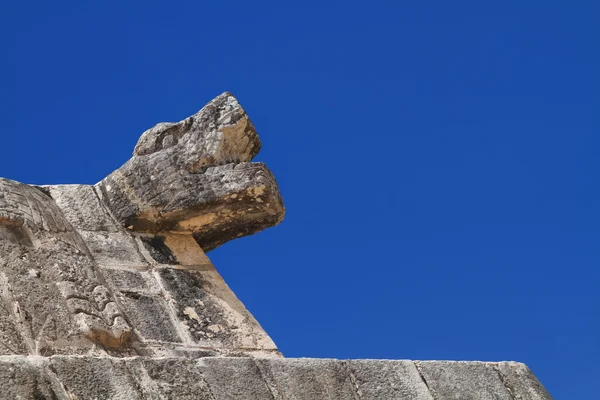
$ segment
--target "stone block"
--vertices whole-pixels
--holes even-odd
[[[256,360],[264,378],[274,394],[276,399],[317,400],[341,399],[348,400],[360,400],[358,393],[353,384],[348,368],[343,361],[322,359],[260,359]]]
[[[99,231],[106,231],[117,232],[119,228],[97,196],[92,186],[86,185],[56,185],[48,187],[50,195],[61,209],[68,220],[76,230]]]
[[[178,319],[196,343],[201,346],[213,346],[231,348],[276,350],[276,346],[251,315],[215,271],[194,271],[169,268],[157,268],[156,273],[169,298],[173,300]]]
[[[195,361],[187,359],[171,359],[136,359],[124,361],[136,382],[137,386],[145,399],[178,400],[215,400],[210,387],[206,382]]]
[[[434,399],[486,400],[514,400],[510,393],[500,378],[498,373],[491,365],[481,362],[426,361],[422,362],[419,361],[415,364],[427,385]]]
[[[372,360],[352,360],[347,362],[349,368],[355,379],[355,384],[359,391],[362,400],[378,400],[382,399],[391,400],[434,400],[412,361]]]
[[[160,289],[154,277],[151,272],[144,271],[128,270],[108,268],[102,268],[102,272],[112,289],[121,292],[132,292],[150,295],[156,295],[160,294]]]
[[[526,365],[521,363],[513,362],[502,362],[495,365],[504,383],[516,400],[552,400],[552,398]]]
[[[197,365],[210,387],[215,400],[234,400],[238,399],[253,400],[263,400],[274,399],[266,383],[262,378],[260,370],[251,358],[231,358],[205,358],[196,361]]]
[[[119,314],[110,291],[97,279],[92,261],[87,255],[61,241],[52,241],[50,245],[37,249],[28,249],[25,257],[17,257],[9,263],[4,263],[0,258],[0,323],[3,329],[0,338],[7,335],[2,345],[9,347],[9,352],[4,351],[5,354],[21,353],[48,356],[54,354],[77,354],[88,351],[96,342],[120,344],[127,339],[127,328]],[[6,244],[0,241],[0,249]]]
[[[102,266],[126,266],[134,268],[143,269],[148,268],[148,263],[143,259],[133,238],[127,232],[105,232],[79,231],[96,262]]]
[[[25,358],[0,358],[0,399],[13,400],[27,400],[31,399],[40,400],[48,400],[63,399],[64,393],[58,382],[50,377],[43,361],[37,360],[39,363],[28,362]]]
[[[28,350],[24,342],[19,331],[17,322],[13,316],[10,309],[12,305],[0,296],[0,355],[7,355],[26,354]],[[0,284],[7,281],[2,277],[0,276]]]
[[[60,380],[71,399],[100,399],[123,400],[133,400],[144,399],[136,388],[136,383],[123,362],[111,358],[89,357],[51,357],[50,364],[52,369]]]
[[[182,341],[175,327],[171,322],[170,311],[165,301],[161,298],[150,296],[131,293],[120,293],[118,297],[125,311],[137,334],[143,339],[178,343]]]

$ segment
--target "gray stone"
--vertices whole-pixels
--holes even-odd
[[[113,220],[104,206],[100,201],[92,186],[86,185],[57,185],[48,187],[50,195],[61,209],[68,220],[76,230],[99,231],[107,231],[116,232],[120,229]]]
[[[28,230],[32,232],[37,232],[41,231],[53,233],[62,238],[74,240],[72,233],[73,228],[57,205],[46,192],[41,189],[6,179],[0,177],[0,221],[4,226],[17,227]]]
[[[515,400],[552,400],[552,398],[526,365],[521,363],[511,362],[501,362],[495,366],[504,384],[508,388]]]
[[[155,340],[169,342],[182,342],[182,338],[178,334],[177,330],[171,321],[170,314],[167,303],[163,299],[151,296],[143,295],[130,292],[120,294],[119,299],[122,304],[130,322],[138,335],[145,340]]]
[[[165,151],[176,152],[181,156],[183,165],[191,172],[199,172],[202,167],[235,161],[240,162],[249,161],[257,155],[261,146],[259,138],[253,125],[245,112],[233,95],[226,92],[217,97],[206,105],[196,114],[177,123],[161,123],[143,133],[137,144],[134,153],[137,157]]]
[[[354,377],[356,386],[360,394],[361,400],[376,400],[380,399],[399,400],[434,400],[412,361],[370,360],[353,360],[348,362],[349,368]]]
[[[114,291],[119,292],[130,292],[149,295],[160,295],[160,290],[156,281],[151,273],[152,272],[141,271],[122,269],[102,268],[103,274]]]
[[[134,379],[139,390],[143,395],[143,399],[196,400],[214,400],[215,396],[211,393],[211,389],[197,366],[196,362],[192,360],[182,359],[133,359],[125,362]]]
[[[79,232],[85,241],[94,259],[99,265],[106,266],[127,266],[133,268],[147,268],[147,263],[140,253],[134,239],[126,232],[86,231]]]
[[[260,359],[256,361],[267,383],[274,395],[275,399],[319,400],[331,399],[356,400],[360,399],[346,364],[342,361],[333,360],[301,359]]]
[[[110,358],[66,357],[52,357],[50,361],[51,368],[63,385],[70,398],[81,399],[137,400],[142,398],[135,381],[124,363]]]
[[[27,400],[31,399],[42,400],[47,400],[66,399],[66,394],[57,380],[52,378],[43,361],[35,360],[28,360],[23,358],[5,357],[0,357],[0,399],[13,400]]]
[[[283,203],[274,177],[263,163],[249,163],[260,150],[260,143],[254,127],[237,101],[231,94],[225,93],[213,100],[196,114],[176,124],[166,123],[160,124],[144,133],[137,145],[133,158],[97,185],[103,199],[118,221],[126,228],[138,231],[176,231],[192,233],[202,248],[207,252],[229,240],[255,233],[280,222],[284,215]]]
[[[262,329],[258,323],[236,298],[215,271],[203,271],[181,270],[169,268],[157,268],[156,273],[160,279],[161,285],[166,291],[168,296],[173,302],[177,317],[186,331],[190,334],[192,340],[200,346],[207,347],[241,348],[256,350],[276,350],[276,346]]]
[[[313,400],[366,400],[371,399],[428,400],[509,399],[514,400],[551,399],[524,365],[516,363],[417,362],[429,387],[422,380],[412,362],[385,360],[346,361],[305,359],[258,359],[246,357],[206,357],[195,360],[183,358],[150,358],[144,357],[124,358],[81,356],[58,356],[48,357],[0,356],[0,400],[27,399],[117,399],[290,400],[308,399]],[[507,386],[497,382],[498,370],[503,370]]]
[[[233,400],[237,399],[254,400],[264,400],[275,399],[263,378],[259,369],[254,361],[250,358],[205,358],[197,361],[198,368],[202,373],[210,387],[214,397],[217,400]]]
[[[486,363],[480,362],[427,361],[416,363],[417,368],[429,389],[434,399],[479,400],[514,400],[509,391],[503,383],[494,367]]]
[[[4,238],[0,243],[0,323],[6,327],[0,337],[7,336],[0,348],[6,354],[22,353],[35,355],[76,354],[87,351],[98,345],[110,348],[119,347],[129,340],[131,330],[123,318],[112,294],[98,274],[85,244],[50,197],[37,188],[6,180],[0,180],[0,212],[6,216],[0,223]]]

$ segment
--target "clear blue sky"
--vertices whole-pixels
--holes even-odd
[[[266,162],[277,176],[289,212],[281,226],[227,245],[209,254],[223,276],[288,357],[514,360],[526,362],[557,399],[597,399],[600,350],[600,38],[599,9],[596,1],[462,1],[306,2],[262,1],[114,1],[2,2],[0,9],[0,113],[2,120],[0,175],[29,183],[96,183],[128,159],[141,132],[161,121],[177,121],[193,113],[225,89],[234,93],[248,111],[264,142],[258,160]]]

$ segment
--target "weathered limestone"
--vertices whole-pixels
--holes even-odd
[[[98,185],[99,192],[114,215],[121,224],[130,230],[151,232],[168,231],[192,233],[202,248],[208,251],[229,240],[254,233],[280,222],[284,214],[283,203],[273,176],[264,164],[250,162],[262,147],[254,127],[237,101],[231,94],[225,93],[212,101],[196,114],[178,123],[160,124],[144,133],[137,144],[133,158]]]
[[[40,189],[0,178],[0,256],[0,320],[4,328],[1,334],[0,354],[27,354],[42,355],[83,353],[96,346],[101,346],[107,349],[127,347],[131,337],[131,328],[125,320],[111,292],[105,285],[84,242],[49,196]]]
[[[75,185],[62,185],[49,188],[49,192],[86,243],[101,273],[132,328],[135,336],[130,344],[135,354],[148,355],[173,355],[185,352],[191,356],[217,354],[235,354],[261,352],[277,355],[276,347],[219,276],[195,239],[192,232],[168,232],[153,233],[128,231],[119,225],[91,187]],[[92,214],[96,225],[90,223]]]
[[[427,386],[423,380],[416,367],[414,362],[410,361],[366,360],[353,360],[348,362],[349,369],[354,377],[355,386],[360,393],[361,399],[366,400],[389,399],[418,400],[434,400]]]
[[[263,351],[277,355],[276,347],[223,281],[190,233],[156,235],[132,234],[119,227],[89,186],[55,186],[44,190],[7,180],[0,180],[2,222],[0,226],[0,284],[2,299],[0,306],[0,353],[5,354],[77,354],[97,351],[126,356],[140,354],[153,355],[178,354],[186,349],[194,354],[215,354]],[[73,200],[76,194],[81,194],[80,201]]]
[[[510,399],[515,400],[552,400],[544,391],[514,388],[542,387],[530,373],[512,376],[512,384],[502,385],[503,376],[489,373],[508,369],[528,371],[526,366],[516,363],[487,363],[425,362],[374,360],[349,361],[304,359],[266,359],[229,357],[225,358],[206,357],[195,360],[180,358],[110,358],[71,356],[33,357],[0,357],[0,399],[110,399],[129,400],[133,399],[270,400],[452,400]],[[420,377],[415,364],[430,370],[426,382]]]
[[[97,185],[61,185],[38,187],[0,178],[0,400],[7,399],[312,399],[390,399],[417,400],[470,399],[545,400],[552,399],[526,366],[516,363],[415,362],[405,361],[282,359],[274,343],[222,279],[204,252],[229,241],[280,223],[285,211],[274,177],[264,164],[251,162],[261,147],[256,130],[233,95],[225,92],[196,114],[178,123],[162,123],[142,134],[131,159]]]

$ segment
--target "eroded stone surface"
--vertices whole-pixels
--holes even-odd
[[[1,336],[7,336],[0,347],[4,354],[33,354],[37,355],[70,354],[89,351],[98,346],[110,349],[123,347],[129,342],[131,329],[124,319],[114,297],[99,275],[85,243],[49,196],[37,188],[4,179],[0,181],[0,212],[5,216],[0,222],[0,315],[0,322],[7,327]]]
[[[64,399],[64,392],[59,381],[53,378],[52,373],[44,363],[40,363],[33,359],[0,357],[0,399],[7,400],[52,399]]]
[[[166,123],[160,124],[144,133],[137,146],[132,159],[97,185],[100,194],[118,221],[128,229],[147,232],[172,231],[192,233],[202,248],[208,251],[230,240],[257,232],[280,222],[284,214],[284,207],[274,177],[264,164],[250,162],[260,149],[260,142],[254,127],[237,101],[230,93],[223,93],[196,114],[176,124]]]
[[[269,387],[255,361],[250,358],[205,358],[197,362],[197,367],[204,377],[206,381],[210,386],[213,395],[216,400],[232,400],[236,399],[257,400],[267,400],[275,398],[273,392]]]
[[[528,367],[522,363],[510,362],[503,362],[495,365],[495,367],[499,374],[501,379],[516,400],[552,400],[551,396],[550,396]]]
[[[199,368],[196,361],[185,359],[135,359],[126,361],[128,369],[136,383],[139,392],[143,394],[142,398],[147,399],[200,400],[215,400],[216,398],[211,387]]]
[[[51,197],[56,203],[72,226],[78,230],[91,231],[117,232],[120,230],[116,223],[105,210],[98,197],[93,187],[88,185],[56,185],[47,187]]]
[[[531,391],[511,392],[515,387],[529,387],[531,378],[519,373],[512,375],[512,384],[504,386],[486,375],[497,366],[515,367],[515,363],[467,363],[445,362],[426,363],[428,388],[420,378],[412,361],[352,361],[304,359],[264,359],[228,357],[207,357],[196,360],[177,358],[129,358],[56,356],[47,358],[18,356],[0,359],[0,399],[156,399],[243,400],[427,400],[505,399],[522,400],[551,398],[538,383],[536,387],[538,397],[530,397]]]
[[[514,400],[510,392],[506,387],[500,378],[493,365],[481,362],[456,362],[434,361],[426,361],[416,363],[417,368],[430,391],[434,399],[489,400]]]
[[[226,286],[218,274],[213,270],[197,271],[166,268],[160,268],[155,271],[162,285],[169,294],[175,306],[176,315],[183,329],[189,333],[192,341],[203,347],[222,347],[238,349],[259,349],[276,351],[276,346],[260,327],[258,323]]]
[[[353,360],[348,362],[349,369],[355,378],[356,389],[360,392],[361,400],[377,400],[381,399],[398,400],[434,400],[419,373],[413,361],[365,360]]]
[[[127,400],[138,400],[143,398],[136,384],[125,363],[111,358],[95,358],[53,357],[49,362],[50,367],[62,383],[65,391],[70,398],[81,399],[104,399]]]
[[[271,389],[275,398],[307,400],[320,399],[344,399],[361,400],[345,363],[336,360],[298,359],[287,359],[285,360],[260,360],[256,361],[268,385]]]

